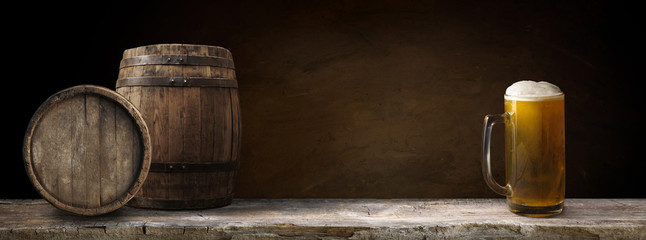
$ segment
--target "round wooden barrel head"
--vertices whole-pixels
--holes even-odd
[[[24,139],[23,154],[27,173],[32,183],[41,196],[58,208],[71,213],[88,216],[104,214],[116,210],[128,202],[141,187],[149,171],[151,159],[150,136],[146,125],[139,111],[126,99],[114,91],[103,87],[90,85],[80,85],[63,90],[51,96],[37,109],[30,122]]]

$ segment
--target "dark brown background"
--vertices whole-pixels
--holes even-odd
[[[23,135],[32,114],[47,97],[62,89],[79,84],[93,84],[114,88],[122,52],[128,48],[157,43],[191,43],[222,46],[232,51],[235,60],[242,108],[243,143],[236,198],[406,198],[497,197],[484,183],[479,169],[483,115],[503,111],[502,95],[507,86],[520,79],[546,80],[560,86],[566,94],[567,197],[646,197],[644,189],[644,102],[634,84],[643,81],[643,29],[636,6],[602,1],[265,1],[181,1],[117,2],[89,5],[51,3],[23,5],[10,9],[20,14],[4,17],[7,59],[3,68],[7,75],[4,99],[5,139],[0,198],[38,198],[24,173],[21,151]],[[496,178],[502,179],[502,127],[496,129]]]

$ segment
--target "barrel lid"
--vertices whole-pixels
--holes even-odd
[[[40,106],[32,117],[26,132],[23,145],[23,156],[27,173],[31,182],[40,195],[57,208],[74,214],[90,216],[103,214],[114,211],[124,205],[139,191],[149,171],[151,159],[151,147],[148,129],[140,112],[124,97],[116,92],[104,87],[91,85],[81,85],[65,89],[51,96]]]

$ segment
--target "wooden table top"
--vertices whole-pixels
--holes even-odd
[[[57,209],[44,200],[9,200],[0,200],[0,239],[50,239],[54,238],[133,239],[158,239],[162,236],[168,239],[315,239],[319,238],[340,239],[359,239],[488,238],[540,239],[551,238],[575,238],[646,239],[646,199],[566,199],[564,211],[559,215],[546,218],[532,218],[516,215],[508,211],[505,199],[235,199],[231,205],[221,208],[187,211],[176,211],[141,209],[126,206],[111,213],[93,217],[73,215]]]

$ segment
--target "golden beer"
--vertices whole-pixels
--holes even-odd
[[[524,216],[541,217],[557,214],[562,212],[565,192],[565,135],[564,94],[554,85],[544,82],[523,81],[509,87],[504,98],[504,104],[505,114],[486,115],[484,124],[482,170],[487,184],[496,192],[507,197],[507,201],[511,211]],[[492,127],[497,123],[505,123],[505,145],[506,183],[503,187],[494,180],[491,173],[490,154],[490,139]],[[512,89],[515,94],[510,94],[510,89],[519,85],[529,88]]]
[[[507,196],[509,206],[512,212],[527,215],[549,215],[561,212],[563,204],[565,191],[565,150],[564,95],[559,95],[555,97],[517,100],[513,97],[505,96],[505,112],[510,115],[505,128],[505,142],[506,176],[509,192]]]

